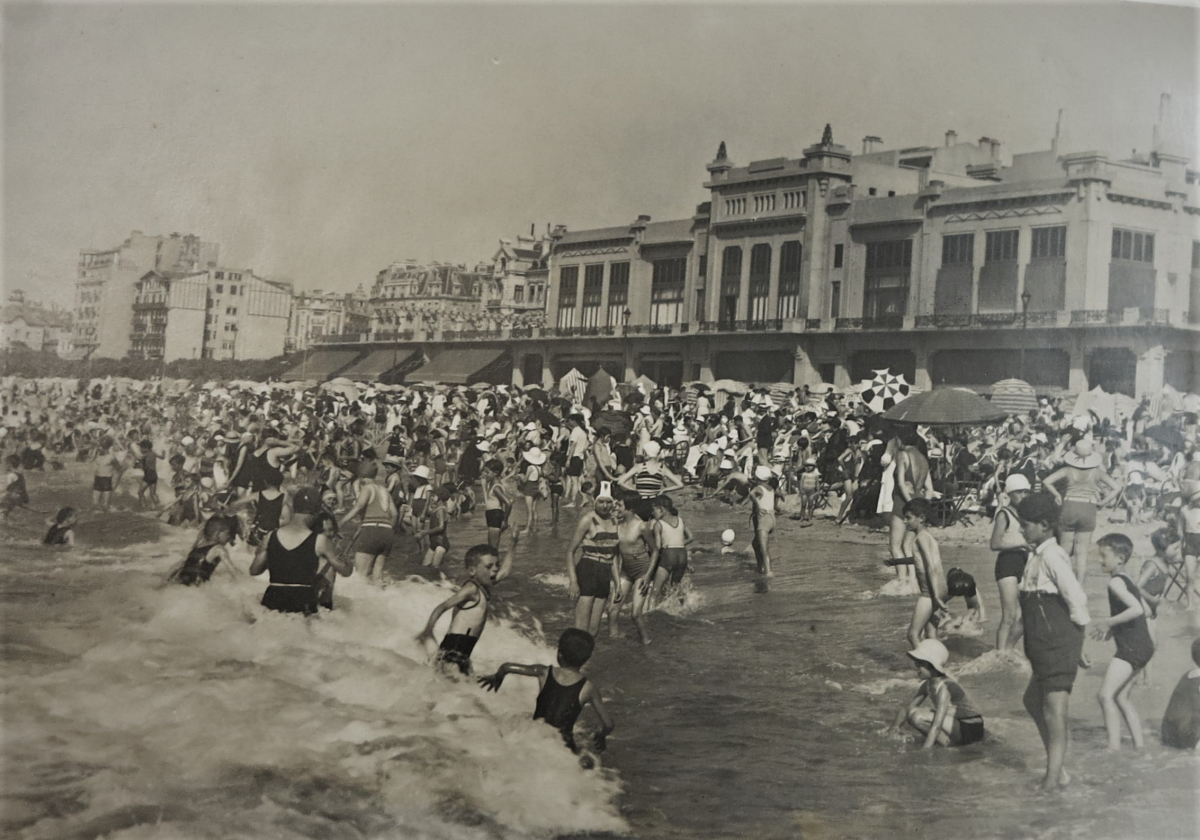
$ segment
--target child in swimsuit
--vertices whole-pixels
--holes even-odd
[[[764,465],[757,465],[754,470],[754,483],[748,495],[752,505],[751,514],[751,525],[753,532],[752,547],[755,554],[758,571],[768,578],[773,577],[769,540],[775,526],[775,514],[777,482],[770,468]]]
[[[486,474],[485,519],[488,531],[488,543],[498,549],[503,531],[507,529],[514,500],[505,486],[502,479],[504,468],[503,462],[493,458],[485,464]]]
[[[456,666],[463,675],[470,673],[470,657],[486,623],[490,599],[490,587],[506,576],[511,569],[510,563],[502,567],[496,549],[485,543],[468,548],[464,560],[469,578],[452,596],[434,608],[424,628],[416,638],[420,642],[433,641],[433,633],[436,623],[446,611],[452,611],[450,626],[440,645],[436,661],[442,666]]]
[[[921,747],[928,750],[936,744],[944,746],[963,746],[980,741],[984,738],[984,722],[982,716],[971,707],[963,689],[945,673],[945,669],[949,654],[945,646],[935,639],[926,639],[906,654],[914,661],[923,682],[911,700],[899,713],[888,731],[895,732],[906,722],[926,737]],[[928,700],[932,707],[924,707]]]
[[[615,725],[603,704],[600,691],[593,681],[583,675],[581,670],[590,658],[594,649],[594,640],[590,634],[577,628],[570,628],[562,632],[558,644],[557,666],[504,663],[494,674],[479,678],[478,682],[488,690],[497,692],[508,673],[537,678],[540,686],[533,717],[558,729],[565,745],[575,753],[580,752],[574,734],[575,725],[585,706],[590,706],[599,718],[602,727],[594,740],[595,752],[603,752],[608,734],[612,732]]]
[[[70,547],[74,545],[75,538],[74,527],[78,520],[77,513],[74,507],[64,507],[58,511],[54,518],[47,521],[49,528],[43,540],[43,545],[56,546],[64,545]]]
[[[653,583],[652,600],[658,598],[667,584],[676,585],[681,583],[688,568],[689,552],[688,546],[694,541],[694,537],[680,516],[671,499],[664,495],[654,500],[652,508],[656,541],[659,547],[659,562]]]
[[[1133,543],[1125,534],[1114,533],[1103,536],[1097,543],[1100,565],[1110,576],[1108,595],[1111,618],[1096,618],[1092,624],[1092,635],[1095,640],[1114,639],[1117,647],[1116,655],[1110,664],[1098,695],[1107,731],[1109,750],[1120,750],[1122,718],[1129,729],[1135,749],[1143,747],[1142,727],[1139,714],[1129,698],[1134,679],[1149,662],[1155,650],[1146,621],[1147,610],[1142,602],[1138,588],[1126,571],[1126,564],[1133,552]]]
[[[214,516],[208,520],[196,543],[182,564],[169,575],[168,581],[194,587],[207,582],[221,562],[229,560],[227,546],[232,544],[235,535],[226,518],[221,516]]]
[[[914,552],[914,567],[919,593],[908,632],[908,640],[911,647],[915,649],[923,638],[936,639],[939,619],[934,617],[944,610],[947,598],[946,578],[941,565],[939,545],[927,528],[931,505],[927,499],[915,498],[903,504],[902,513],[907,530],[915,535]]]
[[[419,539],[428,538],[428,546],[422,562],[423,566],[439,567],[450,547],[446,530],[448,516],[444,497],[446,488],[440,488],[432,494],[426,512],[426,520],[428,527],[413,534]]]
[[[20,456],[12,453],[7,459],[7,463],[9,470],[6,476],[3,496],[0,500],[0,514],[5,522],[9,515],[12,510],[27,505],[29,500],[24,474],[22,468]]]
[[[636,515],[629,505],[637,505],[637,496],[621,495],[614,500],[614,518],[617,523],[618,553],[620,572],[616,591],[608,608],[610,637],[615,638],[619,635],[618,620],[621,609],[631,590],[633,594],[632,616],[643,644],[648,645],[651,641],[644,615],[647,599],[658,563],[658,549],[652,526]]]

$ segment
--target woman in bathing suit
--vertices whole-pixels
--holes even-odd
[[[1094,452],[1090,437],[1082,437],[1064,458],[1064,465],[1045,478],[1043,486],[1061,506],[1060,531],[1059,542],[1072,558],[1077,578],[1082,583],[1087,572],[1087,557],[1096,523],[1097,510],[1107,504],[1120,491],[1102,470],[1100,456]],[[1060,494],[1055,485],[1064,482],[1066,488]],[[1105,496],[1104,487],[1109,492]]]

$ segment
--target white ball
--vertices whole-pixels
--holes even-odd
[[[722,543],[725,545],[732,545],[735,540],[735,533],[733,529],[727,529],[722,532],[721,537]]]

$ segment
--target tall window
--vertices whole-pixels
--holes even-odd
[[[904,239],[869,243],[866,247],[866,262],[864,276],[864,291],[863,318],[902,317],[906,312],[912,254],[912,239]]]
[[[991,231],[986,234],[985,255],[985,263],[1005,261],[1016,261],[1019,235],[1019,230],[1006,230],[1004,231]]]
[[[831,294],[830,317],[835,319],[841,317],[840,313],[841,309],[840,305],[841,301],[841,281],[836,281],[831,283]]]
[[[687,262],[685,257],[654,261],[651,294],[651,325],[668,325],[682,321],[682,308]]]
[[[1018,304],[1017,296],[1018,284],[1018,254],[1019,230],[1003,230],[986,232],[984,264],[980,271],[978,285],[977,304],[979,311],[1015,311]]]
[[[765,321],[768,317],[768,310],[772,250],[769,244],[761,243],[753,246],[751,253],[749,287],[749,305],[748,320],[755,322]]]
[[[1063,259],[1065,255],[1065,226],[1036,228],[1032,230],[1031,247],[1031,260],[1048,259]]]
[[[1145,233],[1122,229],[1113,228],[1112,258],[1139,262],[1154,263],[1154,234]]]
[[[974,234],[969,233],[943,236],[943,248],[942,265],[963,264],[969,264],[973,262]]]
[[[705,320],[705,288],[700,288],[696,290],[696,297],[695,322],[701,322]]]
[[[567,266],[560,269],[560,287],[557,324],[558,328],[570,328],[576,326],[576,309],[578,286],[578,266]]]
[[[844,260],[844,244],[837,244],[834,246],[833,267],[836,268],[842,268]]]
[[[780,254],[780,264],[777,317],[783,319],[796,319],[799,308],[799,298],[802,252],[802,243],[798,241],[787,241],[782,244]]]
[[[742,258],[742,249],[737,246],[725,247],[722,256],[722,263],[720,297],[719,321],[723,323],[731,323],[735,321],[740,290]]]
[[[610,264],[610,272],[607,315],[607,325],[614,327],[623,323],[623,313],[628,304],[630,262],[619,262]]]
[[[599,326],[599,315],[602,303],[604,266],[602,263],[585,266],[585,272],[580,319],[580,326],[584,328],[594,328]]]

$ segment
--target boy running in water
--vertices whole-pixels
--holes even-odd
[[[617,525],[613,518],[614,504],[611,488],[608,482],[602,482],[593,510],[581,516],[567,554],[567,572],[569,580],[569,597],[576,601],[575,614],[575,628],[589,632],[593,638],[598,631],[607,600],[615,585],[614,604],[620,604],[620,562]]]
[[[432,641],[434,627],[445,611],[452,610],[450,626],[440,645],[436,661],[442,666],[456,666],[463,675],[470,673],[470,657],[486,624],[491,594],[490,587],[507,576],[511,569],[511,559],[501,563],[496,549],[486,544],[479,544],[468,548],[464,560],[469,578],[452,596],[434,608],[425,626],[417,638],[419,642]]]
[[[5,485],[2,499],[0,499],[0,514],[6,523],[10,514],[15,508],[27,506],[29,500],[25,478],[22,468],[20,456],[12,453],[7,459],[8,471],[5,478]]]
[[[643,613],[645,608],[658,562],[658,549],[651,523],[644,521],[626,506],[625,497],[614,500],[614,518],[617,523],[618,545],[621,573],[612,602],[609,606],[609,625],[610,637],[615,638],[619,635],[618,620],[621,609],[631,590],[633,594],[632,615],[643,645],[651,644],[651,640]]]
[[[533,717],[558,729],[566,746],[576,753],[580,751],[574,736],[574,727],[585,706],[590,706],[599,718],[602,728],[594,740],[595,750],[603,753],[607,735],[612,732],[615,724],[605,708],[598,687],[580,671],[591,657],[594,647],[593,637],[579,628],[570,628],[562,632],[558,645],[557,666],[505,663],[492,675],[479,678],[478,682],[487,690],[498,691],[508,673],[537,678],[540,686]]]

